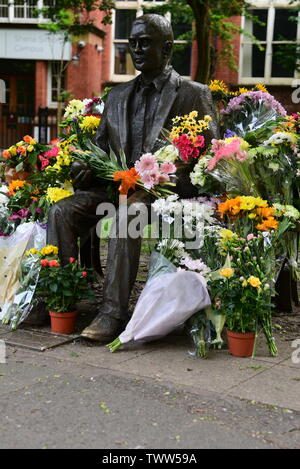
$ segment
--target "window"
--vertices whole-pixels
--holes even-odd
[[[129,78],[134,78],[138,73],[133,66],[129,52],[128,43],[128,39],[132,24],[136,17],[141,16],[144,12],[143,8],[150,7],[155,1],[155,5],[163,4],[163,1],[157,0],[148,1],[146,0],[116,0],[116,9],[113,15],[113,52],[111,70],[112,81],[118,82],[123,81],[128,81]],[[186,40],[181,40],[181,36],[191,30],[191,24],[172,24],[174,35],[174,50],[172,64],[177,72],[185,76],[190,76],[191,60],[191,44]],[[171,19],[169,13],[167,16],[169,20]]]
[[[48,93],[48,97],[47,101],[49,107],[57,107],[58,89],[58,77],[60,66],[60,62],[56,61],[50,61],[48,64],[48,87],[47,85]],[[65,90],[66,74],[66,68],[63,72],[61,80],[61,92]]]
[[[240,70],[239,83],[250,84],[260,82],[268,84],[284,84],[289,85],[297,76],[297,72],[291,67],[284,66],[278,55],[284,51],[300,42],[300,23],[297,22],[297,17],[300,17],[300,12],[293,10],[288,0],[284,2],[276,0],[267,2],[263,1],[255,3],[256,8],[250,12],[258,18],[259,22],[244,18],[243,23],[244,30],[255,36],[261,47],[256,46],[251,39],[244,34],[241,40]],[[295,21],[289,19],[294,15]]]
[[[34,23],[39,22],[43,20],[42,15],[36,16],[35,11],[37,9],[50,6],[56,1],[54,0],[0,0],[0,22],[8,22],[24,23],[22,22],[30,23]]]

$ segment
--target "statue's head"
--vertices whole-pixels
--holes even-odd
[[[150,74],[154,76],[160,73],[170,61],[172,54],[174,37],[171,25],[163,16],[155,14],[146,14],[134,20],[129,39],[129,49],[135,68],[145,74]]]

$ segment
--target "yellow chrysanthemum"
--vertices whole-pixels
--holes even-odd
[[[220,275],[226,278],[228,278],[232,276],[233,276],[234,272],[234,269],[230,268],[224,268],[219,271]]]
[[[49,255],[54,254],[52,255],[57,255],[58,253],[58,247],[53,245],[48,245],[43,248],[42,247],[41,251],[40,251],[43,256]]]
[[[100,118],[99,118],[95,116],[85,116],[79,126],[82,130],[87,132],[91,132],[95,133],[97,128],[98,128],[100,122]]]
[[[258,277],[252,276],[250,276],[247,280],[247,281],[251,286],[255,288],[259,288],[261,284],[261,282]]]

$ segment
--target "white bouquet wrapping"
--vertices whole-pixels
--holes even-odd
[[[160,338],[168,334],[179,326],[186,322],[193,314],[211,304],[210,298],[206,286],[206,281],[199,273],[178,269],[159,253],[153,251],[152,256],[152,262],[151,277],[147,282],[139,298],[131,319],[126,328],[117,339],[108,346],[112,352],[116,351],[121,345],[133,341],[145,342]],[[153,267],[153,260],[159,267],[160,275],[155,275],[157,269]],[[165,264],[165,269],[161,268]]]
[[[32,248],[41,249],[46,244],[46,230],[36,222],[28,222],[18,226],[15,232],[10,236],[0,240],[0,256],[4,256],[4,260],[0,265],[0,278],[1,282],[0,295],[0,321],[5,324],[10,324],[11,329],[15,329],[29,314],[33,305],[33,299],[40,268],[36,260],[33,256],[24,257],[25,251]]]

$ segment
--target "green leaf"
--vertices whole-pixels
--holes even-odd
[[[73,296],[73,292],[72,292],[69,290],[63,290],[63,295],[66,296],[71,296],[69,297]]]
[[[127,171],[128,169],[126,158],[126,157],[125,153],[123,149],[122,148],[119,152],[120,157],[121,161],[121,165],[123,170]]]
[[[58,288],[57,284],[53,283],[52,282],[49,286],[50,290],[55,293],[57,292]]]

